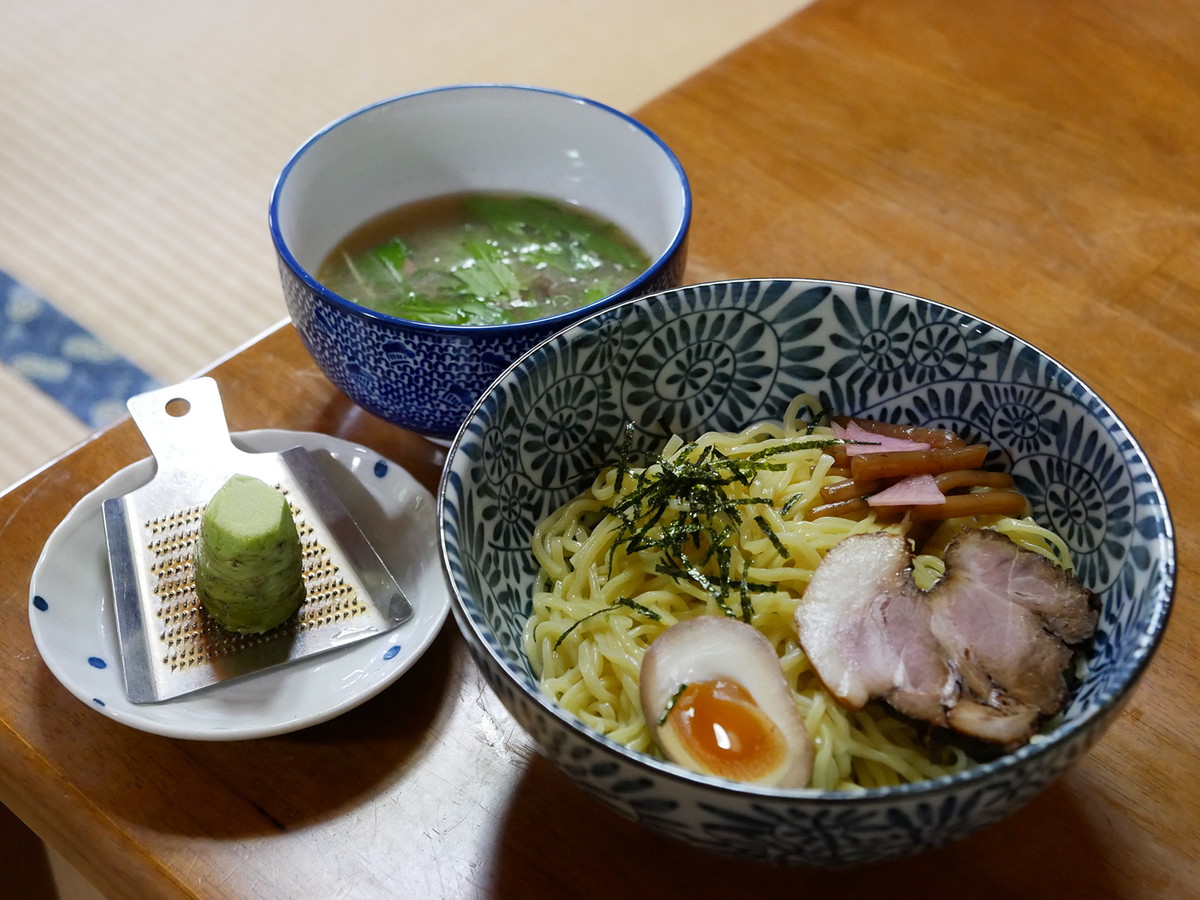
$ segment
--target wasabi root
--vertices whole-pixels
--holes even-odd
[[[194,553],[195,589],[204,608],[225,630],[241,634],[260,634],[283,623],[297,612],[305,597],[301,543],[289,503],[279,490],[252,476],[234,475],[218,490],[206,507]]]

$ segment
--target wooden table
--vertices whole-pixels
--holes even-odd
[[[1080,764],[1022,812],[972,838],[917,859],[841,874],[770,869],[705,856],[620,820],[543,762],[481,681],[452,622],[416,667],[379,697],[334,721],[284,737],[235,743],[186,742],[141,733],[102,717],[67,693],[42,664],[27,627],[29,574],[48,534],[84,493],[147,451],[130,422],[106,431],[0,498],[0,799],[110,897],[620,896],[795,896],[1060,897],[1182,897],[1199,892],[1200,792],[1195,772],[1200,623],[1194,600],[1200,551],[1200,499],[1190,462],[1200,438],[1200,6],[1185,0],[976,0],[819,0],[815,5],[642,109],[639,116],[675,147],[691,176],[696,198],[689,281],[738,276],[799,276],[864,281],[935,298],[988,318],[1045,348],[1096,388],[1140,436],[1171,498],[1180,552],[1178,603],[1159,654],[1116,725]],[[273,426],[325,432],[371,446],[434,486],[442,462],[437,448],[354,409],[315,370],[287,324],[214,366],[234,430]]]

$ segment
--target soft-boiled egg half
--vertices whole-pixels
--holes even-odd
[[[666,759],[697,773],[767,786],[800,787],[808,785],[812,769],[813,745],[771,643],[752,626],[728,617],[705,615],[677,622],[656,638],[643,657],[640,676],[640,695],[645,719]]]

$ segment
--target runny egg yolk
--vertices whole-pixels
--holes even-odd
[[[779,764],[786,752],[786,742],[781,731],[759,706],[749,692],[737,682],[722,679],[688,683],[679,695],[666,721],[684,748],[704,769],[713,774],[737,780],[754,781]]]

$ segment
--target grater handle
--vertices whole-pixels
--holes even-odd
[[[128,401],[127,408],[150,448],[160,470],[193,467],[197,459],[211,461],[240,452],[231,441],[218,387],[213,377],[204,376],[176,385],[136,395]]]

